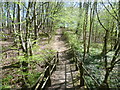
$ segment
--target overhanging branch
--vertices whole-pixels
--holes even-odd
[[[96,10],[97,18],[101,26],[107,31],[109,30],[107,29],[106,29],[104,25],[101,23],[97,10],[97,7]]]
[[[113,18],[119,22],[118,18],[115,17],[108,9],[104,4],[105,3],[101,2],[102,4],[108,12]]]

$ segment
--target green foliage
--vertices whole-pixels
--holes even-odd
[[[56,19],[58,22],[57,21],[58,25],[59,26],[64,27],[68,27],[70,29],[75,29],[77,27],[78,17],[78,13],[79,15],[78,10],[80,9],[73,7],[64,7],[61,12],[57,14],[59,17],[56,17]]]
[[[2,81],[6,83],[7,85],[9,80],[10,81],[13,77],[14,76],[8,75],[7,75],[7,77],[2,79]]]
[[[1,90],[12,90],[10,88],[12,87],[9,85],[3,85]]]
[[[11,88],[10,83],[10,82],[13,77],[12,75],[7,75],[6,77],[2,79],[2,84],[3,82],[2,86],[2,90],[7,90],[5,89],[9,90]]]
[[[35,46],[34,44],[33,51],[34,52],[38,51],[37,52],[37,53],[33,55],[26,58],[25,56],[20,56],[16,57],[21,61],[19,62],[25,61],[29,63],[31,63],[31,61],[39,61],[37,62],[42,61],[53,58],[53,57],[55,54],[55,50],[50,49],[43,47],[45,46],[41,47],[40,46],[36,44]],[[37,54],[38,53],[40,54]]]
[[[92,46],[90,48],[90,53],[88,54],[92,55],[96,55],[100,54],[102,50],[101,50],[100,46],[99,48],[94,48],[96,47]],[[99,45],[98,44],[98,46],[99,46]]]
[[[68,42],[72,48],[73,49],[76,51],[84,52],[83,51],[83,47],[81,43],[77,40],[77,35],[70,31],[66,32],[64,32],[64,34],[66,37],[68,41]]]
[[[49,2],[49,5],[46,4],[42,5],[44,3],[37,3],[35,7],[36,9],[36,19],[37,23],[43,25],[39,27],[43,27],[50,26],[46,24],[47,20],[51,26],[53,25],[52,29],[55,29],[61,27],[66,27],[72,31],[65,31],[64,34],[66,37],[72,49],[76,51],[80,59],[82,59],[84,50],[83,44],[83,40],[80,40],[79,36],[81,37],[83,36],[82,32],[83,32],[84,19],[86,15],[85,14],[85,8],[84,4],[86,3],[82,3],[83,7],[79,8],[77,4],[75,6],[74,3],[67,3]],[[25,40],[25,37],[28,37],[32,42],[30,43],[39,42],[38,40],[33,40],[34,36],[34,28],[35,22],[33,22],[32,18],[34,19],[33,15],[34,9],[32,4],[32,2],[29,10],[30,12],[27,18],[30,18],[29,24],[29,28],[28,32],[29,32],[31,37],[23,35],[26,33],[24,29],[26,28],[26,17],[22,15],[23,13],[27,14],[28,1],[24,3],[20,2],[9,3],[11,2],[7,3],[1,3],[0,6],[3,6],[3,11],[2,16],[0,19],[2,21],[3,27],[1,25],[0,29],[1,28],[9,29],[6,24],[13,30],[12,25],[16,25],[15,27],[19,27],[17,25],[21,23],[21,33],[18,33],[18,29],[13,35],[16,37],[20,35],[22,36],[23,41],[27,43],[27,40]],[[92,32],[91,39],[95,38],[96,42],[93,40],[91,40],[90,49],[90,50],[89,54],[86,54],[86,58],[85,62],[84,62],[86,66],[91,72],[100,82],[102,81],[101,77],[105,74],[102,72],[104,68],[104,56],[99,55],[102,52],[104,36],[105,35],[105,31],[100,24],[99,24],[95,13],[93,22],[94,24],[92,27]],[[101,7],[99,3],[98,4],[98,14],[101,22],[108,31],[108,43],[107,47],[108,51],[112,47],[111,43],[114,45],[115,40],[118,38],[116,33],[117,27],[117,21],[112,17],[108,11],[102,8]],[[45,60],[51,60],[55,54],[55,51],[54,51],[49,48],[44,48],[44,44],[41,48],[40,45],[36,44],[32,48],[34,54],[33,55],[28,57],[22,56],[18,56],[17,59],[21,62],[25,61],[31,65],[31,67],[35,67],[35,63],[34,65],[33,62],[39,63]],[[36,73],[22,72],[22,69],[25,68],[25,67],[21,68],[17,69],[17,73],[21,75],[25,75],[29,76],[30,85],[31,84],[33,84],[37,78],[38,78],[41,73]],[[14,9],[13,5],[15,4],[17,6],[18,4],[20,7],[20,14],[21,22],[16,22],[17,18],[16,19],[18,12],[13,18]],[[90,14],[88,10],[88,16],[86,32],[86,43],[88,42],[88,38],[90,25]],[[116,8],[113,9],[107,5],[106,6],[111,13],[111,14],[115,16],[115,18],[118,18],[116,14],[117,13],[117,4],[112,5]],[[6,83],[4,87],[5,88],[9,88],[8,84],[10,84],[6,81],[10,81],[12,78],[11,76],[7,76],[7,78],[2,79],[4,80],[2,81]],[[114,52],[108,52],[106,56],[107,56],[109,67],[111,58],[113,58],[114,54]],[[88,84],[93,88],[94,84],[92,80],[88,77],[85,78],[88,80]],[[2,32],[2,36],[0,36],[0,38],[5,38],[10,36]],[[74,34],[76,29],[78,30],[78,35]],[[90,3],[91,9],[92,7],[94,11],[94,9],[92,5],[94,3]],[[16,23],[11,22],[14,18],[15,22]],[[47,37],[41,35],[41,38]],[[109,81],[114,84],[115,81]],[[16,6],[15,11],[18,10]],[[4,23],[8,20],[6,19],[10,20],[6,23]],[[18,48],[13,48],[9,47],[12,49],[16,49]],[[15,41],[20,42],[18,39]],[[20,46],[20,43],[16,45]],[[6,47],[2,48],[6,50]],[[40,29],[39,32],[42,28],[38,28]],[[100,71],[101,72],[103,73],[101,75]],[[99,43],[97,43],[97,39]],[[24,55],[24,53],[21,54]],[[26,67],[26,68],[30,68],[28,67]],[[24,6],[24,11],[23,9]]]
[[[33,73],[29,73],[28,78],[29,83],[30,81],[30,85],[33,85],[37,80],[42,73],[40,72],[36,72],[38,73],[35,72]]]

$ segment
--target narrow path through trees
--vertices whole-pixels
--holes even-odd
[[[56,49],[59,53],[59,63],[58,63],[56,71],[52,74],[51,79],[51,87],[48,88],[52,89],[51,88],[61,89],[70,88],[75,88],[73,87],[78,86],[75,82],[74,84],[75,78],[76,80],[77,74],[79,72],[75,71],[75,67],[74,63],[71,63],[72,59],[72,53],[71,55],[70,50],[67,44],[68,43],[65,43],[64,39],[65,39],[62,33],[62,29],[58,29],[56,34],[55,37],[55,38],[52,44],[53,44],[52,46],[55,51]]]

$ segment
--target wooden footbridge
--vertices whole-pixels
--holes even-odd
[[[92,77],[86,68],[85,68],[84,64],[78,57],[75,51],[71,48],[66,48],[65,44],[64,39],[62,39],[63,36],[61,30],[58,30],[55,36],[54,47],[58,51],[52,60],[46,63],[46,67],[44,71],[40,76],[36,82],[36,83],[29,88],[32,90],[55,90],[53,89],[61,90],[70,89],[74,90],[87,89],[91,89],[91,85],[88,84],[84,77],[86,76],[88,77],[94,82],[92,87],[92,89],[94,85],[94,89],[95,88],[99,86],[99,83],[95,80],[93,76]]]
[[[53,89],[61,90],[70,89],[74,90],[78,90],[83,88],[86,89],[90,89],[90,87],[87,83],[87,82],[84,78],[85,74],[86,75],[92,79],[90,80],[93,80],[95,88],[96,87],[100,86],[99,85],[99,83],[95,80],[93,76],[92,77],[84,66],[83,62],[80,61],[75,54],[76,53],[69,53],[74,51],[69,50],[67,51],[61,52],[57,52],[57,53],[54,57],[50,62],[46,63],[46,67],[45,70],[38,79],[34,85],[29,88],[32,90],[55,90]]]

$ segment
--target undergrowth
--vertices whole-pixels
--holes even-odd
[[[104,62],[104,57],[105,56],[101,55],[103,45],[100,43],[91,43],[90,49],[90,53],[86,53],[86,58],[84,62],[84,64],[86,68],[93,77],[97,80],[99,84],[102,83],[102,82],[104,78],[105,73]],[[77,34],[73,33],[75,32],[71,30],[72,31],[67,31],[69,30],[65,31],[64,30],[64,34],[67,39],[67,41],[72,49],[74,50],[81,61],[83,60],[84,47],[83,46],[83,41],[79,39]],[[94,88],[94,84],[93,80],[90,80],[92,79],[88,77],[90,76],[85,76],[85,80],[86,79],[88,84],[93,88]],[[110,87],[114,88],[116,86],[112,85],[114,84],[116,79],[114,78],[115,79],[110,79],[109,78],[110,85],[109,83]],[[107,56],[110,62],[110,59],[111,61],[113,54],[114,56],[114,52],[109,52],[107,55]],[[113,74],[111,73],[110,78],[111,78],[112,75],[113,77]],[[114,73],[115,76],[118,75]]]

